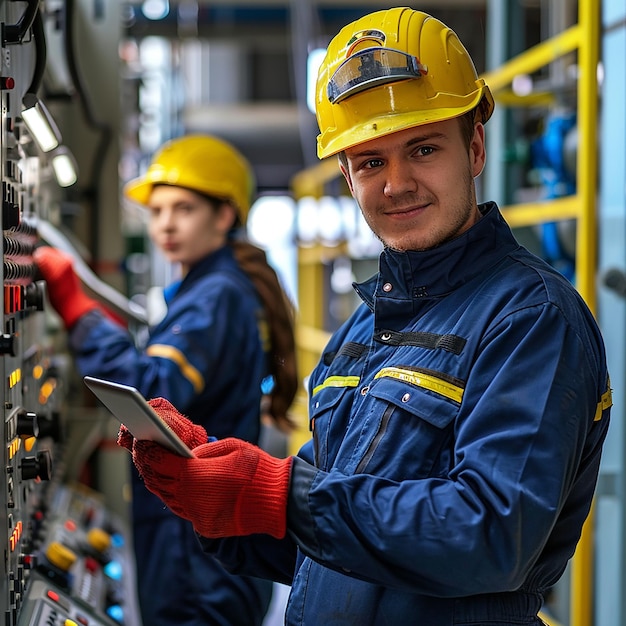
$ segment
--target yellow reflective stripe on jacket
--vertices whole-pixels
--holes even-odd
[[[269,326],[267,321],[264,317],[257,320],[257,327],[259,335],[260,340],[262,345],[262,350],[267,353],[271,350],[271,342],[270,331]]]
[[[608,408],[612,406],[612,392],[609,380],[608,385],[606,392],[602,396],[599,403],[598,403],[594,417],[594,421],[598,421],[601,419],[603,411]]]
[[[459,403],[461,403],[464,391],[464,389],[447,381],[437,377],[419,372],[395,367],[390,367],[381,369],[375,376],[375,378],[389,377],[397,379],[434,392]]]
[[[314,395],[324,388],[329,387],[357,387],[360,381],[360,377],[356,376],[331,376],[324,380],[320,385],[316,386],[313,390],[312,395]]]
[[[205,382],[200,372],[188,362],[186,358],[182,352],[173,346],[161,344],[149,345],[145,352],[150,356],[165,358],[170,360],[177,364],[184,377],[187,378],[194,388],[195,392],[199,393],[205,388]]]

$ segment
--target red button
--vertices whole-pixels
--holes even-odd
[[[91,557],[87,557],[85,560],[85,568],[88,572],[93,573],[94,573],[99,569],[99,565],[97,561]]]
[[[53,601],[58,603],[59,601],[59,595],[55,592],[51,590],[48,590],[47,593],[48,598],[49,598]]]

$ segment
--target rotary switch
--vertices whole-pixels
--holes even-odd
[[[44,310],[45,292],[44,282],[39,281],[30,283],[25,288],[25,304],[27,308],[42,311]]]
[[[24,411],[20,411],[17,416],[17,420],[16,431],[18,436],[27,437],[39,437],[39,431],[38,418],[36,413]]]
[[[41,480],[49,480],[52,475],[52,462],[49,450],[41,450],[36,456],[26,457],[22,459],[20,467],[22,474],[22,480],[27,480],[39,478]]]
[[[16,356],[17,352],[17,340],[15,335],[6,333],[2,333],[4,334],[0,334],[0,354]]]

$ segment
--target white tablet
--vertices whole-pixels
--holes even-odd
[[[190,449],[154,410],[136,388],[121,384],[88,376],[84,376],[84,382],[120,423],[124,424],[137,440],[148,440],[156,442],[181,455],[193,458],[194,456]]]

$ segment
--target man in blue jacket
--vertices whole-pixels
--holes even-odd
[[[493,97],[454,32],[432,17],[405,7],[372,13],[347,26],[333,39],[320,69],[317,88],[318,157],[338,156],[341,170],[370,227],[384,244],[377,275],[355,288],[364,302],[333,336],[309,380],[311,439],[294,458],[276,459],[237,439],[212,440],[195,448],[196,459],[181,459],[152,443],[135,441],[122,429],[118,442],[129,449],[146,484],[177,514],[192,521],[204,548],[233,571],[268,577],[291,585],[286,624],[399,625],[538,624],[545,592],[558,581],[574,551],[590,509],[609,420],[611,396],[603,342],[591,312],[567,279],[518,244],[494,203],[477,204],[474,180],[485,164],[485,124],[493,112]],[[185,432],[188,423],[172,406],[163,406],[159,412],[177,432]]]

